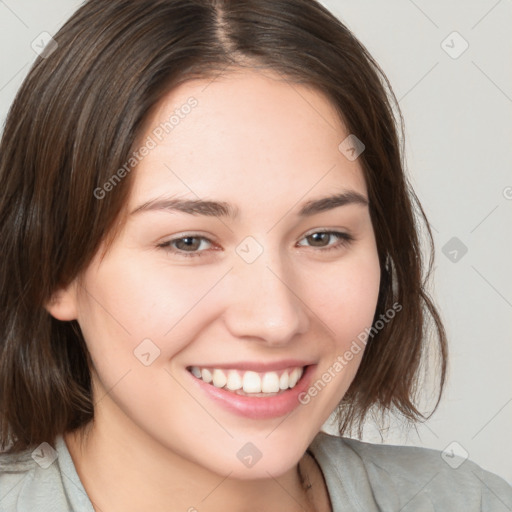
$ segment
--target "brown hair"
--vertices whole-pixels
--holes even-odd
[[[56,435],[86,425],[94,415],[87,348],[77,322],[56,321],[44,308],[56,290],[69,284],[85,270],[103,240],[113,240],[132,182],[130,173],[99,201],[94,193],[126,163],[151,109],[175,86],[192,78],[210,78],[230,68],[246,66],[275,70],[288,82],[306,84],[327,95],[349,132],[365,143],[365,150],[359,157],[369,193],[370,209],[382,271],[375,321],[397,302],[403,309],[368,341],[358,373],[339,407],[340,435],[356,424],[359,428],[371,409],[400,413],[408,422],[425,418],[416,405],[419,378],[428,345],[427,327],[432,322],[440,364],[437,408],[445,380],[447,350],[446,335],[438,313],[425,288],[433,263],[433,238],[424,213],[404,174],[398,127],[403,140],[403,120],[395,96],[382,70],[352,33],[322,5],[312,0],[91,0],[84,4],[54,37],[59,46],[36,60],[18,93],[8,115],[0,148],[0,229],[4,250],[0,264],[0,444],[14,452],[53,439]],[[431,253],[425,276],[416,216],[424,222]],[[400,122],[395,118],[390,97],[395,102]]]

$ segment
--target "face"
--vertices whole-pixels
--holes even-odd
[[[281,81],[273,73],[251,70],[224,75],[213,81],[200,80],[183,83],[162,100],[138,141],[149,149],[140,151],[123,230],[102,260],[99,252],[70,295],[93,362],[96,420],[114,436],[127,431],[133,437],[205,469],[243,479],[280,475],[295,465],[347,390],[361,361],[362,349],[339,362],[359,334],[371,326],[379,291],[380,267],[368,206],[365,182],[359,162],[347,159],[337,146],[349,135],[326,97],[306,87]],[[193,214],[192,203],[177,209],[175,200],[210,201]],[[315,203],[320,199],[344,194],[342,201]],[[182,106],[192,97],[198,102],[191,109]],[[163,125],[176,113],[171,131]],[[257,394],[262,384],[266,395]]]

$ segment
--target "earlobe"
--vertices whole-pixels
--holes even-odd
[[[72,284],[67,288],[57,290],[45,305],[45,309],[55,318],[62,321],[69,321],[77,319],[76,296],[74,292],[75,288]]]

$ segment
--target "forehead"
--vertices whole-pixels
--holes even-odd
[[[322,93],[303,84],[297,84],[268,70],[241,70],[209,79],[188,81],[175,88],[162,99],[146,122],[145,130],[139,137],[138,144],[151,146],[151,150],[141,159],[136,168],[131,202],[161,193],[191,194],[197,197],[217,195],[223,191],[254,200],[269,200],[284,196],[298,200],[309,193],[350,189],[366,194],[366,189],[359,161],[349,161],[339,149],[340,143],[349,135],[334,107]]]

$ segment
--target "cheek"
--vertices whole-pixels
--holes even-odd
[[[316,308],[326,329],[325,346],[317,383],[313,385],[304,403],[308,403],[315,396],[316,407],[324,412],[319,415],[325,419],[336,406],[348,389],[360,365],[370,330],[372,326],[378,299],[381,273],[377,250],[373,244],[372,245],[348,257],[337,269],[333,268],[330,278],[325,277],[322,284],[326,291],[323,298],[320,297],[320,287],[315,288],[318,307]],[[330,391],[326,393],[321,392],[326,386]]]
[[[192,272],[169,271],[169,267],[156,264],[142,264],[129,258],[119,258],[104,260],[100,268],[94,267],[87,273],[84,285],[85,291],[80,300],[79,311],[79,321],[93,363],[95,392],[98,397],[104,397],[107,392],[116,404],[139,424],[143,425],[147,418],[158,416],[157,410],[162,412],[161,421],[167,421],[169,416],[186,398],[166,370],[169,361],[190,344],[199,326],[195,307],[212,285]],[[166,390],[164,397],[158,390]],[[164,402],[167,408],[161,406]]]
[[[321,283],[317,282],[311,290],[309,297],[316,306],[315,310],[322,318],[331,337],[335,341],[337,350],[342,349],[367,328],[371,327],[377,304],[381,275],[377,249],[364,252],[354,253],[337,267],[333,266],[329,273],[322,277]]]
[[[79,305],[80,315],[79,322],[91,352],[103,355],[115,355],[119,359],[121,350],[129,354],[145,339],[151,339],[163,354],[169,357],[182,349],[186,342],[177,340],[177,335],[197,323],[197,317],[194,313],[199,310],[198,305],[219,278],[219,271],[212,270],[208,273],[191,267],[176,267],[170,270],[165,260],[142,265],[140,261],[135,261],[128,258],[112,258],[112,263],[105,260],[100,269],[91,269],[86,278],[85,292]]]
[[[326,330],[322,355],[317,374],[307,390],[298,398],[311,418],[315,418],[316,426],[320,428],[339,404],[353,380],[360,365],[365,347],[365,343],[374,318],[378,297],[380,281],[380,267],[376,250],[375,252],[369,251],[344,262],[343,267],[334,272],[330,280],[322,281],[326,291],[323,301],[318,295],[319,315]],[[315,293],[319,294],[319,288],[315,288]]]

